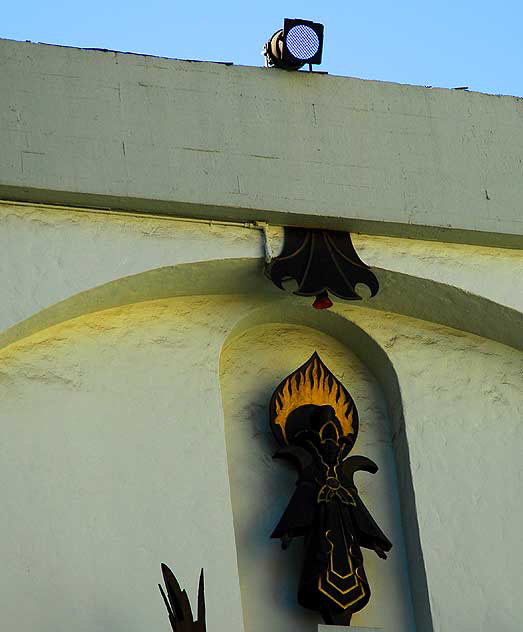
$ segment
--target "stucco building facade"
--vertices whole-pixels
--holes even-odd
[[[204,567],[209,632],[314,632],[320,618],[294,604],[300,547],[283,554],[269,535],[288,499],[294,475],[270,458],[275,448],[267,423],[267,403],[276,385],[317,350],[352,394],[359,409],[361,428],[357,449],[381,465],[377,476],[360,475],[359,489],[394,544],[389,561],[365,556],[374,598],[354,619],[354,625],[394,632],[516,632],[523,627],[521,566],[523,414],[523,100],[515,98],[390,84],[325,75],[172,60],[104,51],[91,51],[1,40],[0,49],[0,220],[2,299],[0,303],[1,475],[2,485],[0,603],[2,629],[46,632],[169,629],[156,586],[161,561],[169,564],[194,600],[199,569]],[[312,310],[311,300],[277,290],[263,274],[264,261],[280,251],[284,225],[349,230],[357,251],[380,279],[379,295],[356,302],[337,301],[331,310]]]

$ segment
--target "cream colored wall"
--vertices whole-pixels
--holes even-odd
[[[134,217],[70,209],[0,202],[0,242],[3,254],[0,278],[5,298],[0,304],[0,346],[56,323],[89,312],[142,300],[196,293],[250,292],[278,296],[279,292],[261,275],[264,240],[262,231],[242,227],[174,221],[168,218]],[[378,297],[362,303],[378,309],[403,313],[468,331],[523,349],[523,298],[523,251],[362,235],[354,235],[354,243],[364,258],[375,270],[382,286]],[[269,227],[270,242],[276,255],[281,245],[281,229]]]
[[[48,330],[2,351],[0,478],[3,482],[0,546],[3,571],[0,575],[1,629],[6,630],[50,632],[144,631],[168,629],[166,615],[156,584],[161,579],[160,562],[168,562],[194,601],[200,567],[205,567],[209,631],[242,630],[242,624],[217,366],[223,323],[214,318],[214,304],[196,299],[143,304],[97,314]]]
[[[1,370],[3,443],[0,461],[6,510],[0,517],[2,559],[8,560],[1,576],[0,603],[7,629],[40,630],[77,630],[137,629],[166,626],[155,589],[161,561],[171,562],[194,597],[199,565],[207,567],[209,630],[240,630],[242,617],[251,625],[252,592],[242,614],[229,495],[222,407],[230,393],[220,391],[219,364],[221,345],[234,347],[236,338],[254,326],[275,323],[310,327],[339,341],[371,372],[389,408],[411,582],[418,631],[476,630],[514,632],[522,628],[519,535],[521,525],[522,375],[522,254],[517,251],[360,236],[354,240],[366,260],[375,266],[383,288],[377,298],[359,304],[338,304],[327,313],[310,309],[310,302],[275,291],[261,275],[262,233],[254,229],[183,224],[159,219],[127,218],[9,204],[1,208],[3,248]],[[185,439],[194,435],[189,417],[202,421],[203,462],[212,465],[212,475],[200,471]],[[426,578],[431,623],[418,587],[415,575]],[[422,559],[416,559],[416,542],[409,542],[413,533],[420,540]],[[183,488],[183,512],[177,501],[176,483]],[[210,508],[202,506],[193,496],[209,498]],[[267,555],[276,555],[273,542],[267,541]],[[224,296],[242,291],[244,298]],[[240,569],[244,563],[239,540]]]
[[[523,523],[523,511],[519,500],[523,491],[520,456],[523,450],[523,356],[520,352],[476,336],[395,315],[383,317],[366,310],[354,311],[350,318],[369,332],[386,352],[396,370],[400,386],[421,543],[424,558],[434,629],[439,632],[456,629],[466,631],[493,629],[515,632],[523,626],[523,612],[519,603],[523,554],[518,544]]]
[[[385,348],[396,369],[401,387],[422,546],[435,630],[518,629],[522,622],[518,605],[520,560],[514,545],[519,540],[520,506],[519,454],[523,445],[520,427],[522,355],[502,345],[412,319],[348,306],[337,309],[338,314],[317,314],[294,303],[208,297],[151,302],[87,316],[25,339],[2,351],[2,426],[6,436],[1,457],[2,479],[8,482],[2,528],[2,559],[9,560],[2,577],[3,620],[18,629],[65,630],[74,616],[76,630],[94,630],[121,625],[133,631],[162,625],[162,607],[155,590],[159,561],[171,562],[194,596],[198,566],[206,566],[210,631],[242,628],[229,497],[218,369],[220,346],[226,339],[234,347],[235,324],[258,318],[297,321],[331,332],[357,352],[362,341],[346,339],[340,323],[351,321],[363,328]],[[360,375],[362,421],[368,412],[384,409],[380,394],[359,361],[343,356],[338,345],[311,334],[313,344],[324,344],[326,357]],[[375,514],[399,540],[379,490],[388,469],[384,453],[380,455],[382,472],[362,484]],[[237,475],[247,481],[244,492],[248,496],[275,479],[262,482],[255,476],[266,468],[249,466],[230,444],[228,457],[233,470],[233,497]],[[360,620],[369,625],[387,620],[389,626],[400,606],[390,597],[400,587],[388,584],[389,597],[376,602]],[[236,534],[240,567],[260,563],[258,555],[282,556],[276,543],[259,538],[254,559],[245,558],[244,531]],[[234,378],[222,382],[224,400],[242,397],[242,360]],[[249,587],[243,613],[247,629],[255,629],[248,615],[260,607]],[[253,405],[256,428],[261,400],[244,399],[241,408]],[[20,609],[17,595],[30,592],[30,606]],[[288,365],[302,353],[301,343],[295,346]],[[365,403],[364,391],[375,394],[377,400]],[[259,453],[261,462],[267,462],[267,447]],[[380,449],[370,441],[361,451]],[[397,565],[393,557],[386,573]]]
[[[0,267],[0,285],[3,291],[3,299],[0,303],[0,332],[43,310],[87,290],[147,271],[179,264],[231,257],[259,258],[264,253],[259,231],[217,224],[173,221],[165,218],[85,211],[62,208],[53,208],[0,202],[0,249],[2,260]],[[133,301],[133,296],[121,296],[121,302]],[[142,281],[140,289],[142,295],[147,289]],[[107,305],[94,305],[95,310]],[[114,294],[123,291],[115,289]]]

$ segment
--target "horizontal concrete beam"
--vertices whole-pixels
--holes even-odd
[[[362,232],[523,247],[523,124],[523,99],[369,81],[310,73],[182,61],[106,51],[87,50],[0,40],[0,198],[195,216],[341,228]]]

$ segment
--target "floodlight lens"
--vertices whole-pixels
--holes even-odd
[[[303,60],[307,60],[311,58],[317,53],[320,46],[320,41],[317,34],[313,28],[303,24],[299,24],[292,27],[289,31],[286,38],[286,45],[288,50],[296,59]]]

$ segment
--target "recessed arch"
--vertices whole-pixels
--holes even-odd
[[[429,601],[427,583],[419,534],[416,506],[405,427],[400,386],[395,369],[386,352],[369,333],[343,316],[334,312],[319,312],[289,301],[284,301],[267,304],[252,311],[236,323],[225,340],[222,349],[221,355],[241,336],[252,330],[265,325],[276,324],[303,326],[328,335],[341,343],[353,352],[375,377],[383,392],[387,403],[398,482],[398,488],[412,594],[417,628],[429,632],[432,628],[432,620]]]
[[[231,258],[165,266],[128,276],[85,290],[46,308],[11,326],[0,334],[0,348],[46,328],[85,314],[143,301],[180,296],[222,294],[254,294],[284,304],[291,302],[301,305],[309,304],[307,299],[285,295],[264,278],[262,271],[263,265],[261,259],[245,258]],[[372,299],[353,303],[355,307],[360,306],[405,315],[469,332],[510,346],[516,349],[523,349],[523,313],[462,289],[428,279],[383,269],[375,269],[380,280],[380,293]]]

